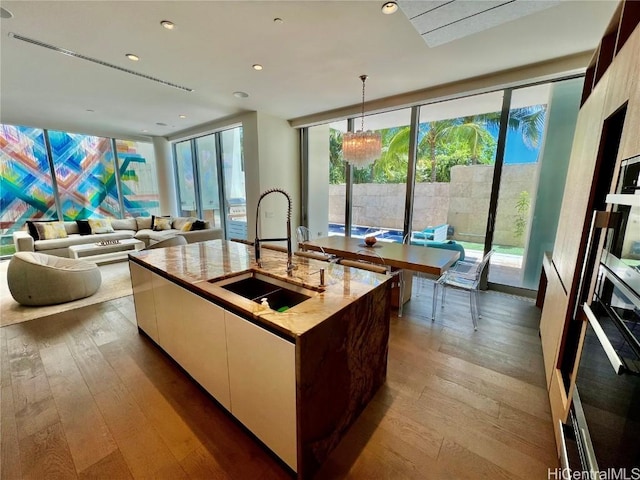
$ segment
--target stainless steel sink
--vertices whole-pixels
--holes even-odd
[[[265,298],[270,308],[277,311],[284,311],[299,304],[315,295],[314,291],[252,271],[221,280],[213,279],[207,282],[258,303],[262,303]]]

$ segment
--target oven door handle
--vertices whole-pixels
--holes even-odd
[[[570,468],[568,455],[566,443],[565,439],[564,426],[562,420],[558,420],[559,425],[561,448],[560,457],[560,461],[562,472],[566,471],[570,472]]]
[[[625,366],[615,350],[595,315],[588,304],[584,303],[583,308],[585,314],[605,352],[616,374],[620,375],[624,372]]]

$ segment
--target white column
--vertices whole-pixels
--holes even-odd
[[[174,165],[172,159],[171,144],[165,137],[153,137],[153,141],[157,170],[158,189],[159,193],[160,215],[168,215],[179,216],[175,178]]]

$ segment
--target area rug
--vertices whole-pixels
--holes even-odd
[[[102,277],[102,282],[98,291],[90,297],[62,304],[42,307],[29,307],[20,305],[12,298],[7,285],[6,274],[9,261],[1,261],[0,266],[0,327],[22,322],[106,301],[132,294],[132,290],[129,271],[128,262],[119,262],[101,265],[100,269]]]

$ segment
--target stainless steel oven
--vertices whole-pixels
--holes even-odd
[[[595,258],[593,294],[582,307],[583,330],[584,335],[569,418],[563,429],[565,436],[563,463],[572,470],[591,472],[591,478],[602,478],[592,472],[621,472],[624,468],[626,473],[640,479],[640,249],[640,156],[623,162],[616,194],[606,197],[616,218],[615,226],[608,225],[602,228],[604,249]]]

